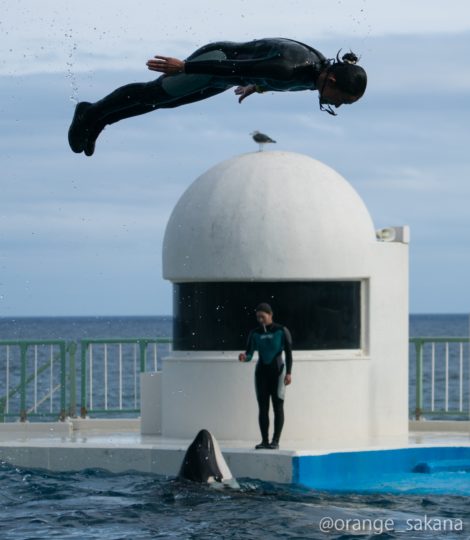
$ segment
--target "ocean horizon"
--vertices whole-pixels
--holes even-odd
[[[56,339],[73,340],[98,338],[163,337],[171,337],[172,331],[172,315],[56,315],[38,316],[19,315],[15,316],[0,316],[0,339]],[[456,337],[465,337],[470,336],[470,313],[412,313],[409,317],[409,337],[435,337],[439,336]],[[253,317],[253,326],[257,323]]]

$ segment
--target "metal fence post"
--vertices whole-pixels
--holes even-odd
[[[60,406],[59,421],[65,421],[66,413],[66,346],[65,341],[59,344],[60,350]]]
[[[415,343],[416,356],[415,360],[416,364],[416,382],[415,387],[416,391],[415,408],[415,419],[420,421],[421,417],[423,408],[423,342],[420,340],[416,340]]]
[[[26,403],[26,356],[28,345],[22,342],[20,345],[20,421],[25,422],[27,418]]]
[[[74,342],[70,342],[68,345],[69,359],[69,382],[70,386],[69,391],[69,399],[68,416],[74,418],[76,417],[76,405],[77,407],[76,398],[76,372],[75,357],[77,348],[77,344]]]
[[[87,414],[87,377],[86,358],[88,343],[82,340],[81,345],[81,397],[81,401],[80,414],[81,418],[86,418]]]
[[[141,340],[139,341],[140,359],[140,372],[145,372],[146,370],[146,356],[147,344],[146,340]]]

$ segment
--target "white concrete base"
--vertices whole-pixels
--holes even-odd
[[[435,431],[444,432],[462,432],[470,434],[470,421],[450,420],[409,420],[409,429],[414,431],[437,432]]]
[[[408,414],[405,400],[404,406],[390,407],[386,423],[378,422],[379,412],[375,409],[370,390],[374,383],[370,380],[371,358],[358,351],[296,351],[291,384],[286,389],[284,409],[285,413],[285,422],[282,436],[283,440],[295,440],[310,448],[352,445],[365,445],[372,439],[386,443],[392,437],[406,439],[408,432]],[[254,373],[256,360],[246,363],[239,362],[235,352],[190,352],[175,351],[163,359],[162,382],[162,436],[174,438],[191,438],[198,429],[207,428],[217,439],[236,440],[241,437],[248,440],[259,440],[258,409],[254,385]],[[273,418],[271,406],[270,435],[273,429]]]
[[[44,469],[54,471],[78,471],[89,468],[100,468],[111,472],[118,473],[133,471],[171,476],[177,475],[187,448],[169,447],[155,448],[150,445],[146,446],[132,447],[105,445],[82,445],[75,443],[71,446],[26,446],[18,445],[0,446],[0,459],[18,467]],[[243,477],[256,478],[261,480],[288,483],[292,482],[292,452],[286,453],[279,452],[268,456],[252,451],[234,450],[223,450],[224,457],[234,476],[239,478]]]
[[[72,424],[73,431],[87,432],[90,431],[100,433],[117,433],[122,432],[126,433],[131,432],[140,432],[141,422],[140,418],[80,418],[73,418],[69,420]]]
[[[193,437],[178,439],[161,436],[142,436],[139,431],[139,420],[128,421],[129,432],[124,430],[122,420],[115,422],[115,431],[110,430],[110,420],[106,425],[100,420],[87,420],[66,423],[77,428],[69,434],[62,433],[62,422],[35,424],[34,436],[26,435],[20,423],[8,424],[18,429],[0,430],[0,459],[15,466],[27,468],[40,468],[56,471],[75,471],[87,468],[100,468],[117,473],[133,471],[174,476],[178,473],[184,454]],[[386,445],[370,440],[365,446],[355,445],[322,446],[318,444],[310,447],[300,441],[281,440],[281,450],[255,450],[254,445],[258,440],[219,440],[220,447],[234,476],[240,478],[253,478],[275,482],[290,483],[292,479],[292,460],[295,456],[318,455],[341,451],[354,451],[415,446],[470,446],[470,434],[461,432],[426,432],[418,431],[410,434],[405,442],[401,438],[390,439]]]
[[[55,437],[64,435],[71,435],[74,428],[72,420],[68,420],[61,422],[14,422],[0,423],[0,438],[4,435],[11,434],[12,436],[37,437]]]
[[[147,372],[140,374],[141,404],[141,434],[157,435],[162,432],[162,372]]]

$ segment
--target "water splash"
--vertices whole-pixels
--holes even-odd
[[[69,33],[64,34],[68,41],[68,59],[66,62],[67,69],[66,76],[69,80],[69,82],[71,89],[71,93],[69,97],[71,101],[75,103],[79,103],[78,92],[78,86],[75,73],[74,71],[75,53],[77,49],[77,45],[73,38],[72,29],[69,29]]]

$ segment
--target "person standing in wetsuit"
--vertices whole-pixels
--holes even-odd
[[[258,360],[255,370],[255,387],[259,410],[258,420],[262,438],[261,442],[254,447],[258,449],[279,449],[279,442],[284,422],[284,406],[285,386],[291,384],[292,354],[292,339],[289,330],[284,326],[273,321],[273,312],[271,306],[266,303],[260,303],[256,309],[256,316],[260,325],[249,333],[245,354],[241,352],[238,359],[242,362],[250,362],[256,349],[258,353]],[[271,398],[274,414],[274,430],[272,441],[269,443],[269,404]],[[282,354],[283,350],[285,354],[285,363]]]
[[[198,49],[185,60],[158,55],[147,61],[147,69],[163,73],[158,79],[144,83],[133,83],[122,86],[95,103],[78,102],[68,134],[69,145],[74,152],[90,156],[94,153],[96,140],[104,127],[129,117],[147,113],[160,108],[171,108],[205,99],[225,91],[234,86],[240,103],[248,96],[256,92],[318,90],[320,108],[334,115],[331,105],[337,107],[357,101],[364,93],[367,81],[366,73],[362,67],[356,65],[358,58],[351,52],[335,59],[327,59],[322,53],[308,45],[288,38],[262,38],[243,43],[227,41],[210,43]]]

